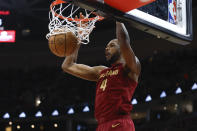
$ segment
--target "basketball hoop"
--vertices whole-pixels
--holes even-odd
[[[105,19],[102,17],[97,15],[95,12],[86,10],[87,9],[83,9],[65,1],[61,0],[56,0],[50,5],[49,20],[50,18],[49,28],[49,32],[46,36],[46,37],[48,40],[50,36],[59,34],[63,34],[69,32],[71,32],[76,35],[76,36],[82,44],[88,44],[89,42],[89,36],[93,29],[94,29],[95,25],[96,22]],[[82,13],[84,17],[83,18],[79,17],[79,14]]]

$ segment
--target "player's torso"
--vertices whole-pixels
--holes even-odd
[[[110,68],[106,69],[101,72],[100,77],[97,83],[96,95],[95,104],[95,115],[97,119],[101,118],[102,117],[110,117],[121,114],[128,114],[132,108],[132,106],[130,103],[132,96],[137,85],[137,83],[131,80],[125,72],[122,64],[117,64],[115,65],[114,65]]]

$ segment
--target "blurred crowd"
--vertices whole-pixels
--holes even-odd
[[[197,113],[193,113],[189,114],[183,114],[172,118],[166,121],[167,120],[160,121],[156,121],[150,122],[143,124],[144,125],[139,127],[137,126],[136,125],[136,130],[139,131],[196,131],[197,129]]]
[[[150,93],[153,98],[154,99],[159,99],[161,92],[164,91],[169,95],[174,95],[177,88],[177,87],[181,87],[182,91],[185,92],[191,90],[192,85],[197,81],[197,74],[196,76],[197,68],[197,59],[196,61],[197,55],[197,49],[190,49],[186,50],[180,50],[172,51],[167,53],[159,52],[155,51],[153,56],[149,57],[142,61],[142,73],[140,78],[141,78],[137,89],[136,90],[135,96],[140,99],[143,100]]]
[[[58,105],[79,103],[83,102],[87,102],[94,103],[94,98],[96,83],[83,80],[67,74],[62,71],[61,67],[39,67],[34,69],[14,69],[0,70],[1,94],[1,100],[3,104],[7,102],[14,105],[19,103],[19,105],[28,104],[32,105],[36,97],[40,96],[44,101],[42,102],[49,104],[56,104]],[[141,59],[142,68],[142,72],[140,78],[138,87],[134,95],[138,99],[143,101],[147,94],[152,94],[153,99],[157,99],[162,91],[165,90],[168,94],[173,95],[178,86],[180,86],[184,92],[191,89],[190,88],[196,80],[197,64],[196,57],[197,59],[197,49],[189,49],[187,50],[180,50],[172,51],[167,53],[159,52],[155,51],[153,55],[142,60]]]
[[[1,93],[0,91],[1,111],[7,110],[12,111],[32,110],[32,108],[51,109],[68,105],[75,105],[83,103],[91,103],[93,106],[95,94],[96,83],[92,82],[85,81],[65,73],[62,71],[61,67],[39,67],[32,69],[14,69],[0,70]],[[139,84],[134,95],[137,99],[139,103],[143,103],[145,98],[150,93],[153,99],[159,99],[160,94],[164,89],[168,95],[173,95],[179,85],[184,93],[191,90],[191,86],[197,81],[197,53],[197,49],[188,49],[186,50],[180,50],[172,51],[167,53],[154,51],[153,55],[148,57],[141,60],[142,68],[142,75],[141,73]],[[150,130],[161,131],[171,131],[173,127],[180,128],[180,131],[194,131],[192,130],[184,130],[184,125],[191,125],[190,122],[194,124],[197,119],[192,117],[187,118],[185,117],[177,117],[176,122],[172,127],[165,124],[161,126],[168,126],[165,128],[159,128],[157,129],[150,126]],[[35,101],[38,96],[41,100],[41,103],[39,107],[35,107]],[[145,129],[149,130],[149,126]],[[140,131],[141,125],[139,129]]]

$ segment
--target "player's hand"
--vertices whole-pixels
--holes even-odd
[[[87,28],[85,27],[88,26],[88,21],[81,21],[77,22],[77,27]],[[79,18],[78,17],[76,14],[75,19],[81,19],[84,19],[85,17],[82,13],[81,11],[79,17]]]
[[[88,21],[78,21],[77,23],[78,31],[79,35],[83,35],[83,31],[86,27],[87,29],[88,24]],[[79,18],[77,17],[79,16],[75,16],[75,19],[79,19],[84,19],[85,17],[82,13],[81,11],[79,17]]]

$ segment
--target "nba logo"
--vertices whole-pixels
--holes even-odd
[[[177,24],[177,0],[168,0],[168,21],[173,24]]]

